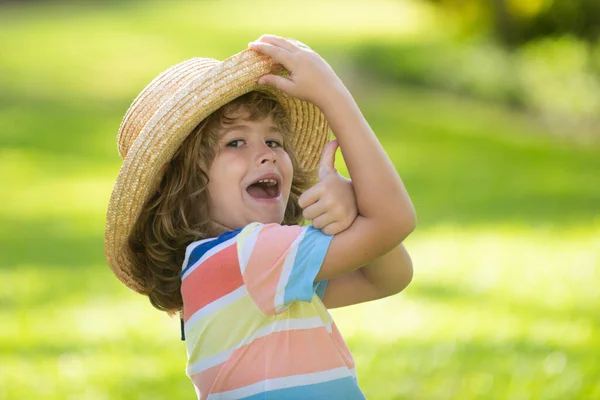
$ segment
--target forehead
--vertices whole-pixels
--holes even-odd
[[[225,124],[222,124],[219,130],[219,134],[223,136],[231,132],[259,132],[278,133],[282,133],[277,125],[273,120],[271,116],[260,119],[252,120],[239,117],[232,119]]]

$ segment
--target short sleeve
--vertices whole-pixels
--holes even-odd
[[[292,303],[296,301],[311,302],[315,294],[322,298],[327,285],[326,281],[315,282],[315,278],[319,272],[333,236],[326,235],[311,225],[307,226],[285,226],[277,224],[266,224],[255,223],[245,226],[237,237],[237,248],[240,267],[244,283],[251,297],[264,314],[271,315],[282,312]]]

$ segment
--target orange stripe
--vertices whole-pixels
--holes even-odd
[[[197,311],[206,305],[241,287],[243,282],[239,266],[236,242],[213,255],[198,266],[183,280],[181,290],[185,306],[184,309],[184,321],[186,321]]]
[[[212,389],[213,393],[236,389],[265,380],[328,370],[346,366],[343,358],[332,344],[330,334],[322,327],[308,329],[277,332],[255,340],[251,343],[235,351],[231,356],[218,377]]]
[[[288,254],[291,245],[301,232],[302,228],[299,226],[282,226],[275,224],[270,224],[263,227],[257,239],[244,273],[244,279],[249,293],[260,309],[267,315],[271,315],[275,314],[274,299],[278,283],[279,283],[283,265]]]
[[[205,399],[209,394],[211,388],[226,361],[205,370],[201,372],[195,374],[190,377],[193,383],[198,389],[201,394],[201,399]]]
[[[331,326],[332,330],[331,336],[339,351],[343,358],[346,365],[350,369],[355,368],[355,362],[352,356],[350,351],[336,325],[332,322]]]

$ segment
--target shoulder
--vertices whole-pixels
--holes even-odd
[[[182,267],[182,275],[191,266],[226,249],[235,246],[244,254],[248,253],[281,251],[301,242],[312,242],[319,237],[330,238],[319,230],[310,225],[303,226],[295,225],[266,224],[254,222],[236,230],[226,232],[217,237],[209,238],[192,242],[187,246],[184,261]]]
[[[241,233],[242,229],[237,229],[237,230],[225,232],[218,237],[208,238],[192,242],[187,246],[182,267],[182,274],[185,274],[187,269],[192,265],[196,264],[200,260],[214,254],[219,252],[228,247],[235,244],[237,236]]]
[[[237,247],[242,265],[245,265],[250,259],[251,254],[255,257],[265,260],[274,257],[278,260],[281,256],[288,255],[294,255],[297,253],[312,254],[315,249],[319,249],[326,250],[332,237],[324,234],[319,230],[310,225],[303,226],[295,225],[263,224],[256,223],[245,226],[237,237]]]
[[[298,225],[282,225],[273,223],[269,224],[256,223],[252,223],[241,229],[237,239],[238,245],[242,247],[249,245],[253,246],[261,242],[273,245],[278,243],[283,244],[290,244],[296,241],[302,241],[308,237],[323,236],[327,236],[311,225],[302,226]]]

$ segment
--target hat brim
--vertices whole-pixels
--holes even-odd
[[[116,180],[107,211],[105,235],[105,254],[109,265],[116,277],[133,290],[142,294],[148,294],[132,272],[133,264],[127,242],[131,231],[145,204],[155,192],[162,178],[163,166],[168,163],[186,138],[199,123],[219,108],[240,96],[254,90],[268,91],[275,96],[289,117],[292,134],[292,144],[298,156],[300,167],[313,172],[318,164],[322,150],[329,138],[329,128],[323,113],[313,104],[292,97],[271,87],[258,84],[258,79],[265,74],[274,73],[283,74],[285,70],[266,56],[251,50],[245,50],[221,62],[210,59],[195,58],[172,67],[153,80],[133,102],[124,118],[119,131],[119,151],[124,161]]]

